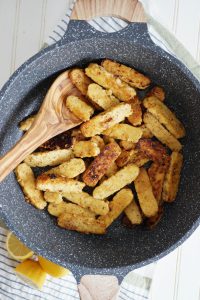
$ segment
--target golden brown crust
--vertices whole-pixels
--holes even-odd
[[[170,159],[170,162],[168,170],[165,177],[163,188],[162,199],[167,202],[171,202],[175,200],[178,190],[178,188],[180,180],[180,175],[183,162],[183,155],[180,153],[176,152],[172,152]]]
[[[177,119],[174,113],[163,103],[155,97],[151,97],[145,98],[143,102],[144,107],[156,118],[157,118],[159,122],[165,126],[169,132],[177,138],[181,138],[185,136],[185,131],[184,127],[181,122]]]
[[[107,129],[119,123],[132,113],[131,106],[130,104],[122,103],[119,104],[99,114],[88,121],[81,125],[81,130],[82,134],[86,137],[91,137],[100,134]]]
[[[85,171],[85,161],[79,158],[73,158],[67,162],[63,163],[58,166],[47,171],[45,174],[53,174],[69,178],[73,178],[77,176]]]
[[[156,200],[153,194],[152,188],[147,172],[144,168],[141,168],[138,177],[135,179],[134,184],[135,182],[135,187],[137,194],[139,202],[141,209],[145,216],[150,217],[155,215],[158,211],[158,205]]]
[[[105,146],[105,147],[101,152],[93,161],[86,170],[83,175],[83,181],[89,186],[95,186],[98,182],[105,174],[108,169],[121,153],[121,150],[117,143],[110,143]]]
[[[97,64],[91,63],[85,70],[86,74],[94,81],[103,87],[107,89],[108,89],[112,90],[112,92],[119,100],[123,101],[128,102],[135,97],[136,93],[135,89],[131,87],[126,83],[117,78],[112,74],[108,72],[101,66]]]
[[[112,201],[110,201],[109,206],[110,209],[107,215],[99,217],[98,220],[102,221],[105,224],[106,228],[110,226],[112,223],[124,210],[131,202],[133,199],[133,194],[131,190],[126,188],[121,190],[113,197]]]
[[[139,167],[143,166],[143,165],[149,161],[149,158],[143,153],[142,152],[137,150],[138,149],[133,149],[128,151],[124,150],[122,152],[116,161],[118,167],[122,167],[130,163],[133,163]]]
[[[127,66],[108,59],[106,59],[102,62],[102,66],[109,72],[116,76],[118,76],[124,81],[130,85],[139,89],[143,89],[147,88],[150,84],[150,79],[146,76]]]
[[[149,97],[154,96],[158,99],[163,102],[165,99],[165,92],[163,88],[158,86],[154,86],[156,87],[153,87],[147,95]]]
[[[158,140],[162,143],[166,145],[173,151],[179,151],[182,149],[182,145],[181,144],[173,135],[166,130],[152,114],[148,112],[147,111],[144,115],[144,122],[146,126]]]
[[[128,117],[128,119],[129,123],[130,123],[134,126],[136,126],[141,125],[142,121],[142,113],[141,102],[137,96],[135,96],[134,99],[132,99],[130,103],[132,108],[133,113]]]
[[[76,157],[84,158],[87,157],[94,157],[100,154],[100,149],[97,144],[97,143],[90,141],[81,141],[76,143],[75,144],[73,148],[73,152]]]
[[[88,121],[93,114],[94,113],[94,109],[89,105],[83,101],[83,100],[76,96],[71,95],[67,97],[66,101],[66,105],[69,110],[77,117],[83,121]]]
[[[19,123],[19,127],[21,131],[28,131],[32,125],[35,119],[36,115],[34,115],[27,117],[27,118]]]
[[[142,214],[138,205],[134,199],[133,199],[131,203],[125,208],[124,212],[127,217],[130,221],[132,225],[138,225],[142,223],[143,221],[143,219]]]
[[[95,214],[88,209],[84,208],[81,207],[75,204],[71,203],[68,203],[63,201],[59,203],[50,203],[48,206],[48,212],[52,215],[58,217],[62,214],[64,213],[68,213],[76,215],[81,215],[87,217],[95,217]]]
[[[104,199],[113,194],[132,182],[138,176],[139,172],[139,168],[134,164],[129,164],[115,173],[114,175],[102,182],[99,186],[94,189],[93,193],[93,197],[97,199]]]
[[[104,131],[103,134],[115,139],[123,140],[128,141],[135,143],[141,138],[143,132],[140,128],[131,126],[132,125],[126,124],[117,124],[112,127]]]
[[[83,69],[81,69],[75,68],[70,71],[69,76],[72,82],[81,93],[82,95],[86,96],[88,88],[88,87],[92,82],[92,81],[85,73]]]
[[[27,202],[29,202],[37,208],[40,209],[44,209],[47,204],[43,196],[43,193],[36,188],[36,183],[33,171],[32,170],[27,164],[23,163],[16,167],[15,172],[17,179],[24,193],[27,200]]]

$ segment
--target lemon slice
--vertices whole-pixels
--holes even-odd
[[[47,260],[44,258],[40,256],[38,256],[38,259],[39,263],[46,273],[47,273],[53,277],[55,277],[59,278],[65,276],[69,274],[69,270],[52,262]]]
[[[24,260],[31,257],[34,253],[33,251],[32,251],[28,248],[21,242],[18,240],[12,232],[10,232],[7,236],[6,242],[6,246],[8,253],[9,251],[10,256],[17,260]]]
[[[40,289],[43,287],[47,274],[41,267],[39,263],[38,262],[28,259],[17,265],[17,266],[15,269],[16,274],[19,278],[25,282],[30,286],[34,288]]]

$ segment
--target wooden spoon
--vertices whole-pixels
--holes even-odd
[[[69,111],[65,105],[64,101],[67,95],[79,95],[79,92],[69,79],[69,71],[65,71],[58,77],[51,86],[35,119],[31,127],[23,136],[12,149],[3,156],[0,160],[0,182],[12,171],[14,170],[17,165],[23,161],[25,157],[31,153],[43,143],[51,138],[80,124],[82,121],[75,116]]]

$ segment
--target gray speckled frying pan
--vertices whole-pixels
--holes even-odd
[[[43,50],[23,64],[12,76],[0,92],[0,149],[1,155],[14,145],[21,136],[21,133],[17,127],[18,122],[26,116],[38,110],[46,92],[57,75],[62,71],[69,68],[82,65],[101,58],[110,58],[133,67],[145,73],[157,84],[163,86],[167,93],[167,103],[176,113],[183,122],[187,131],[187,135],[183,142],[184,165],[182,174],[180,187],[177,199],[173,204],[165,205],[164,217],[154,231],[147,231],[140,227],[133,230],[126,229],[117,222],[113,225],[105,236],[85,235],[55,227],[55,220],[45,211],[40,211],[25,202],[23,194],[12,172],[0,185],[1,196],[0,201],[1,215],[8,227],[28,246],[37,253],[53,261],[69,268],[79,281],[81,275],[88,274],[115,274],[121,280],[129,271],[158,259],[170,252],[183,242],[195,229],[199,225],[200,217],[200,182],[199,178],[200,162],[200,128],[199,124],[200,108],[199,102],[200,98],[200,84],[183,64],[154,44],[150,39],[146,23],[132,23],[120,32],[110,34],[98,32],[84,21],[72,20],[69,25],[68,29],[61,41]]]

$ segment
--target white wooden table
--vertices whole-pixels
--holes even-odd
[[[30,57],[38,51],[63,15],[71,2],[70,0],[0,0],[0,87],[2,86],[15,69],[19,67],[26,59]],[[158,261],[151,294],[151,300],[200,300],[200,227],[183,245],[164,258]],[[157,8],[160,18],[168,29],[170,29],[187,48],[200,64],[200,0],[154,0],[154,4]],[[187,20],[188,14],[193,14],[193,24],[189,24],[183,31],[183,25]]]

